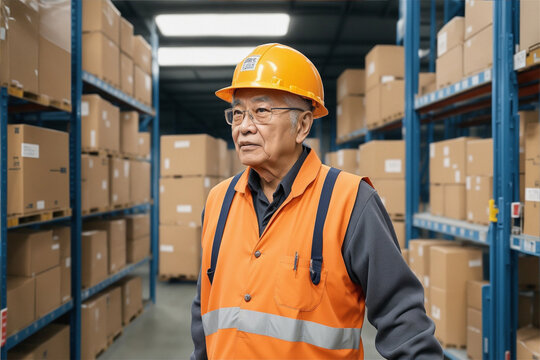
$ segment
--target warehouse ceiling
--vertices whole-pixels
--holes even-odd
[[[243,46],[254,47],[262,43],[277,42],[292,46],[309,57],[319,70],[324,81],[326,102],[331,114],[335,114],[335,93],[337,76],[346,68],[364,68],[364,56],[375,44],[396,44],[396,23],[398,19],[398,0],[360,1],[278,1],[270,0],[248,1],[187,0],[165,1],[113,1],[124,17],[134,24],[136,34],[141,34],[149,39],[149,29],[155,16],[162,14],[236,13],[288,13],[291,18],[288,34],[281,37],[239,37],[233,38],[211,37],[180,38],[163,36],[158,29],[160,46]],[[228,105],[214,96],[215,90],[229,85],[235,66],[213,67],[160,67],[160,117],[162,133],[194,133],[203,132],[224,138],[230,137],[230,130],[223,119],[223,111]],[[422,1],[421,48],[429,48],[429,1]],[[442,0],[437,0],[438,13],[442,13]]]

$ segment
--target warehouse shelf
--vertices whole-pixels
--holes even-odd
[[[467,352],[465,350],[459,349],[444,349],[444,354],[445,358],[452,360],[468,360]]]
[[[26,223],[10,226],[8,223],[8,229],[10,230],[27,227],[32,226],[45,225],[68,221],[71,219],[71,215],[69,216],[65,216],[51,219],[42,221],[36,221],[24,222]]]
[[[72,110],[71,103],[52,101],[46,96],[38,94],[29,93],[21,89],[11,86],[7,86],[7,92],[9,96],[9,101],[10,113],[39,112],[56,112],[71,113]]]
[[[88,214],[82,216],[83,219],[87,219],[100,216],[107,215],[112,216],[119,215],[127,213],[131,213],[144,212],[150,210],[153,202],[144,203],[136,205],[123,208],[112,209]]]
[[[8,337],[6,341],[5,348],[8,350],[12,348],[30,336],[34,334],[49,324],[56,320],[70,311],[73,307],[73,301],[71,300],[34,322],[30,325],[14,334]]]
[[[128,106],[134,109],[142,112],[148,115],[155,116],[155,110],[149,106],[145,105],[131,97],[104,81],[100,79],[94,75],[83,70],[82,75],[82,79],[86,84],[91,85],[92,88],[97,90],[106,97],[115,100],[119,101]]]
[[[416,227],[421,228],[448,235],[454,236],[472,241],[484,245],[489,245],[488,231],[489,227],[458,220],[443,217],[430,214],[431,213],[416,213],[413,218],[413,225]]]
[[[134,270],[140,266],[147,263],[151,260],[151,256],[149,256],[138,262],[133,264],[129,264],[124,268],[118,272],[112,275],[105,280],[94,286],[87,289],[82,289],[81,296],[83,301],[98,293],[113,284],[120,280],[129,274]]]
[[[336,144],[344,144],[348,142],[354,141],[361,140],[368,137],[372,133],[379,133],[391,130],[398,128],[402,125],[402,118],[394,120],[384,124],[382,126],[370,129],[366,127],[357,130],[345,135],[336,138]]]
[[[536,256],[540,256],[540,237],[536,237],[527,235],[512,235],[510,239],[510,248],[521,253]]]

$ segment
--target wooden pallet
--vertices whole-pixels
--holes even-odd
[[[142,315],[143,311],[143,308],[139,308],[135,314],[131,316],[126,325],[129,324],[131,324],[133,322]]]
[[[393,122],[404,118],[404,113],[403,111],[394,114],[383,119],[383,123],[385,124]]]
[[[95,208],[94,208],[83,210],[81,212],[83,216],[100,213],[109,211],[110,209],[110,207],[97,207]]]
[[[394,214],[390,215],[391,220],[394,221],[405,221],[405,214]]]
[[[69,209],[64,209],[48,211],[45,211],[37,213],[24,215],[11,215],[7,217],[7,224],[8,228],[17,226],[48,221],[60,218],[71,216],[71,209],[67,208]]]
[[[126,209],[132,207],[131,203],[126,203],[122,204],[117,204],[111,205],[110,210],[119,210]]]
[[[437,339],[443,348],[450,349],[462,349],[460,350],[466,349],[466,346],[464,345],[460,345],[460,346],[442,341],[438,336]]]
[[[63,111],[70,112],[72,111],[72,107],[71,102],[66,100],[62,100],[50,99],[49,96],[41,94],[37,94],[29,91],[25,91],[24,88],[18,87],[12,84],[7,85],[9,95],[24,100],[41,105],[45,107],[52,107]]]
[[[84,154],[103,157],[118,157],[121,153],[117,150],[99,149],[89,148],[82,148],[81,151]]]
[[[121,335],[122,337],[123,332],[123,328],[120,328],[114,335],[110,336],[108,336],[107,341],[107,348],[109,348]]]
[[[163,282],[178,281],[186,281],[191,282],[195,281],[195,283],[198,279],[199,278],[195,275],[172,274],[171,274],[160,274],[159,276],[159,280]]]

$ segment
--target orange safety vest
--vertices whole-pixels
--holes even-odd
[[[261,237],[251,194],[248,187],[249,168],[240,176],[223,182],[211,190],[206,203],[202,239],[201,312],[206,341],[208,359],[309,359],[348,358],[363,359],[361,336],[365,307],[364,295],[360,287],[350,279],[342,255],[342,245],[362,177],[342,172],[335,181],[335,191],[322,191],[326,179],[336,175],[335,170],[321,164],[315,152],[311,150],[292,185],[291,193],[272,217]],[[322,264],[312,260],[317,233],[321,234]],[[322,231],[315,230],[316,220],[326,210],[329,214],[319,227]],[[221,233],[221,247],[213,238]],[[328,202],[326,209],[320,210],[319,203]],[[234,187],[229,186],[234,179],[238,181]],[[230,203],[230,210],[225,207],[224,203]],[[217,263],[212,264],[212,254]],[[209,276],[203,273],[209,268]]]

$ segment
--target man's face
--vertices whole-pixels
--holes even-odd
[[[232,126],[232,135],[239,158],[244,165],[255,167],[271,165],[284,156],[289,156],[294,153],[296,145],[296,132],[292,125],[290,111],[282,110],[273,110],[270,122],[263,124],[256,124],[247,112],[241,123]],[[248,110],[254,117],[257,112],[261,113],[276,107],[291,107],[284,100],[283,96],[284,92],[278,90],[258,89],[238,89],[235,94],[232,106],[233,110],[242,111]]]

